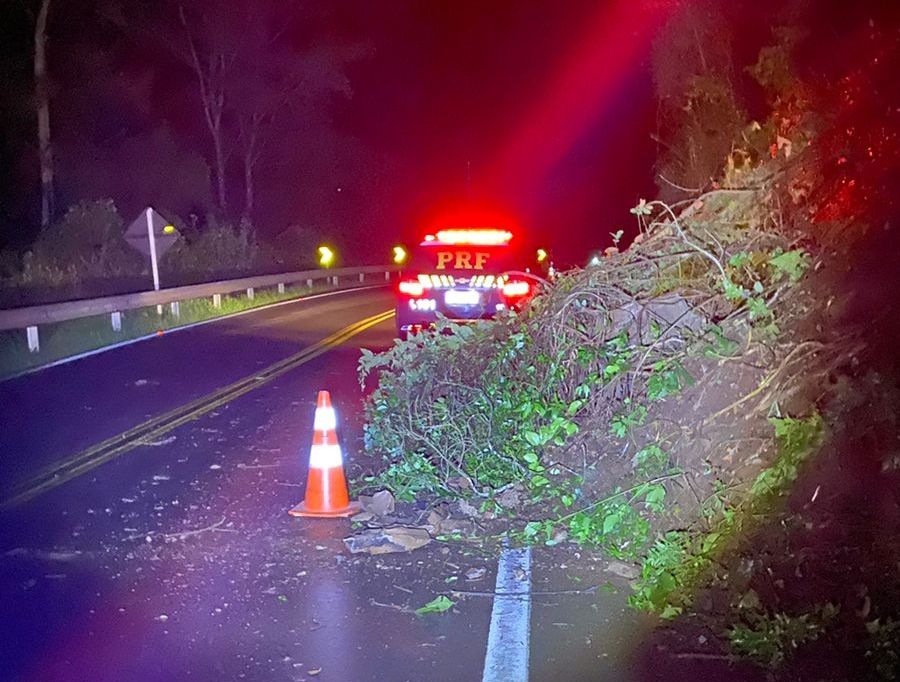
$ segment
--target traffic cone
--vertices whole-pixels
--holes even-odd
[[[343,458],[336,432],[336,415],[332,406],[329,391],[319,391],[314,421],[314,435],[310,453],[308,477],[304,501],[288,511],[292,516],[315,517],[339,517],[350,516],[360,511],[360,504],[349,500],[343,465]]]

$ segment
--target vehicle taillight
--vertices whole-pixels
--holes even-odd
[[[531,290],[529,282],[522,280],[511,280],[504,283],[502,290],[503,297],[507,299],[520,299],[528,296]]]
[[[398,290],[401,293],[414,298],[421,297],[424,293],[424,286],[420,281],[413,279],[407,279],[399,281]]]

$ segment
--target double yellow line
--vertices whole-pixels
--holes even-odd
[[[141,424],[50,466],[14,489],[12,496],[0,503],[0,508],[13,507],[65,483],[133,449],[152,441],[160,436],[229,402],[320,356],[347,341],[354,336],[393,317],[395,311],[389,310],[361,320],[338,331],[295,354],[260,371],[193,401],[146,421]]]

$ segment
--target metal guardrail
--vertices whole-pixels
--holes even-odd
[[[38,325],[52,324],[102,314],[110,314],[112,327],[118,332],[121,328],[121,312],[152,306],[171,305],[173,314],[178,315],[178,303],[187,300],[212,297],[214,307],[220,307],[222,295],[242,291],[252,300],[256,289],[276,286],[282,294],[286,285],[304,281],[309,288],[318,280],[329,280],[336,288],[340,288],[342,279],[345,286],[374,281],[376,275],[381,275],[381,281],[389,281],[393,273],[400,269],[396,266],[367,266],[354,268],[320,269],[219,281],[151,291],[9,309],[0,311],[0,330],[26,329],[29,348],[33,353],[39,350]]]

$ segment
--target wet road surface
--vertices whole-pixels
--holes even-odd
[[[316,391],[331,390],[350,477],[373,466],[361,450],[361,394],[355,370],[360,348],[382,349],[392,342],[394,319],[386,319],[249,390],[66,480],[44,485],[31,497],[0,510],[0,678],[15,680],[313,680],[354,681],[482,680],[490,624],[497,554],[457,543],[433,543],[412,553],[375,556],[348,554],[341,540],[351,532],[349,521],[296,519],[286,513],[303,495]],[[0,500],[26,489],[38,470],[48,471],[95,444],[209,394],[313,347],[338,331],[391,308],[388,290],[365,290],[296,303],[170,334],[0,384],[4,428],[0,434]],[[606,563],[562,547],[534,549],[530,582],[522,585],[531,602],[529,654],[531,680],[626,680],[625,662],[636,632],[635,616],[624,610],[627,581],[604,570]],[[413,610],[450,589],[465,591],[448,613],[417,617]],[[485,577],[474,583],[464,578],[468,568],[485,568]],[[572,591],[599,585],[588,594]]]

